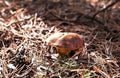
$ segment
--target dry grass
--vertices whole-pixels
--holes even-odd
[[[25,7],[19,8],[18,8],[14,11],[10,8],[11,6],[9,1],[3,0],[6,1],[2,6],[1,10],[0,25],[0,78],[22,78],[20,77],[27,78],[115,78],[120,77],[120,73],[119,42],[119,38],[118,40],[119,35],[120,34],[116,35],[114,33],[109,32],[105,32],[107,31],[99,25],[95,23],[90,27],[85,25],[85,20],[83,19],[82,25],[79,25],[78,22],[73,22],[76,20],[72,18],[72,22],[66,15],[66,19],[71,21],[63,22],[67,20],[58,21],[58,20],[54,21],[55,19],[59,19],[59,16],[58,18],[52,17],[54,18],[51,18],[48,13],[49,18],[46,14],[43,14],[43,16],[39,17],[38,13],[33,14],[29,13],[28,9],[24,8]],[[49,48],[46,43],[45,40],[51,33],[59,31],[62,27],[62,31],[72,32],[76,32],[84,35],[86,44],[86,52],[88,53],[88,57],[89,58],[85,59],[80,58],[79,60],[75,60],[71,61],[67,59],[59,59],[57,58],[57,54],[50,52],[54,49],[49,49]],[[119,32],[119,24],[117,23],[111,18],[109,21],[113,21],[110,23],[105,21],[104,23],[111,26],[107,28],[112,28],[112,25],[116,25],[118,28],[113,27],[114,32]],[[70,0],[69,4],[73,6],[74,1]],[[93,0],[92,6],[97,6],[94,1]],[[106,11],[103,15],[107,17]],[[85,10],[82,7],[81,11]],[[76,8],[75,12],[79,11]],[[50,20],[45,20],[46,17]],[[70,29],[73,27],[75,30]],[[67,23],[70,26],[66,26]],[[0,4],[2,4],[1,0]],[[119,56],[115,56],[115,55],[115,54]],[[109,18],[109,13],[108,16]]]

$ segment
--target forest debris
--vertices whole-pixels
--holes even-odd
[[[94,66],[93,69],[95,71],[99,73],[106,78],[112,78],[110,76],[98,68],[99,67]]]

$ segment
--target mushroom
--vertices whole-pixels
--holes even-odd
[[[49,36],[46,40],[46,41],[48,44],[49,45],[55,47],[57,51],[60,55],[65,55],[70,56],[68,57],[75,56],[80,54],[85,54],[83,53],[82,53],[85,45],[84,46],[84,41],[83,36],[76,33],[72,33],[62,32],[58,32],[56,33],[55,33]],[[74,55],[71,55],[72,54]]]

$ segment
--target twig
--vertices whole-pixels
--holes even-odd
[[[115,5],[116,3],[120,1],[120,0],[114,0],[104,8],[96,12],[93,16],[93,20],[95,20],[95,18],[99,13],[103,12],[109,8]]]
[[[94,66],[93,69],[94,71],[99,73],[105,77],[106,78],[112,78],[110,76],[98,68],[99,67]]]
[[[80,13],[78,13],[78,17],[77,15],[76,20],[69,20],[62,18],[61,17],[56,15],[52,12],[49,12],[49,14],[50,14],[61,21],[64,21],[68,23],[72,23],[70,22],[75,23],[76,21],[77,20],[78,20],[82,17],[86,18],[91,20],[97,22],[98,22],[98,23],[103,25],[103,23],[99,20],[94,18],[95,19],[93,20],[91,19],[93,19],[93,17],[91,16]]]

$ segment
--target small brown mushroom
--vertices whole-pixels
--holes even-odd
[[[62,32],[58,32],[56,33],[55,33],[49,36],[46,40],[47,43],[52,46],[56,48],[57,52],[61,55],[65,55],[70,56],[71,52],[75,51],[73,52],[75,52],[74,55],[75,56],[82,53],[85,45],[84,46],[84,41],[83,36],[76,33],[70,33]]]

